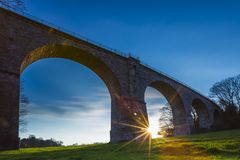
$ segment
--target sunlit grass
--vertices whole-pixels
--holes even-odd
[[[159,138],[151,140],[151,149],[149,153],[149,144],[147,141],[143,143],[135,142],[125,145],[127,143],[113,144],[98,144],[64,147],[35,148],[23,149],[15,151],[6,151],[0,152],[0,160],[149,160],[147,159],[154,160],[240,160],[240,130],[232,130],[230,131],[214,132],[205,134],[201,134],[183,137],[163,138]]]

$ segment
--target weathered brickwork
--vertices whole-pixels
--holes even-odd
[[[0,8],[0,149],[14,149],[18,148],[19,105],[19,82],[21,72],[30,64],[40,59],[47,58],[52,58],[56,57],[68,59],[85,65],[93,71],[103,80],[107,87],[111,96],[111,124],[110,139],[113,143],[121,141],[126,141],[134,139],[137,135],[138,129],[124,124],[139,125],[137,122],[141,121],[143,126],[147,126],[148,122],[146,105],[144,99],[144,94],[147,87],[150,86],[161,92],[167,99],[173,110],[173,115],[175,130],[175,135],[186,135],[194,132],[193,120],[191,114],[193,105],[198,114],[201,128],[210,129],[214,121],[213,115],[218,108],[212,101],[178,82],[141,64],[140,61],[130,57],[121,56],[110,51],[67,34],[29,19],[14,13]]]

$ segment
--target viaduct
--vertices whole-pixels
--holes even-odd
[[[150,86],[156,89],[164,95],[171,107],[173,112],[174,135],[187,135],[195,132],[195,127],[193,119],[191,115],[194,107],[199,118],[199,128],[210,130],[213,126],[219,107],[209,99],[191,88],[161,72],[156,71],[144,65],[137,59],[130,56],[123,56],[114,51],[82,39],[36,20],[15,12],[0,8],[0,150],[19,149],[19,103],[20,81],[20,75],[23,70],[35,61],[46,58],[65,58],[79,63],[86,66],[98,75],[105,83],[109,91],[111,98],[111,122],[110,141],[113,143],[132,140],[138,136],[139,127],[130,127],[131,125],[144,127],[148,127],[148,119],[146,105],[144,98],[144,94],[147,87]]]

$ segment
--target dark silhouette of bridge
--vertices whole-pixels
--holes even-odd
[[[0,150],[13,149],[19,148],[19,106],[20,74],[30,64],[41,59],[48,58],[65,58],[79,63],[86,66],[98,75],[105,83],[109,91],[111,98],[111,122],[110,141],[114,143],[116,142],[132,140],[138,136],[139,127],[130,127],[130,125],[148,127],[148,118],[144,94],[147,87],[150,86],[156,89],[165,96],[172,109],[173,113],[174,135],[188,135],[196,131],[193,119],[191,115],[194,106],[199,119],[199,128],[210,130],[214,126],[215,113],[219,111],[219,107],[209,99],[190,87],[159,71],[153,69],[141,63],[139,59],[132,57],[134,56],[125,55],[117,51],[98,44],[89,40],[46,23],[39,20],[34,20],[31,17],[1,8],[0,9],[0,109]]]

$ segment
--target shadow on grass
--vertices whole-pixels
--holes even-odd
[[[107,159],[112,160],[121,158],[124,159],[124,157],[141,157],[146,158],[146,153],[147,149],[146,145],[142,145],[141,148],[135,144],[134,143],[122,148],[120,147],[124,144],[105,144],[89,145],[85,146],[67,147],[59,147],[39,148],[25,149],[21,149],[18,151],[8,151],[0,152],[0,160],[84,160],[88,159],[95,160],[103,160]]]

